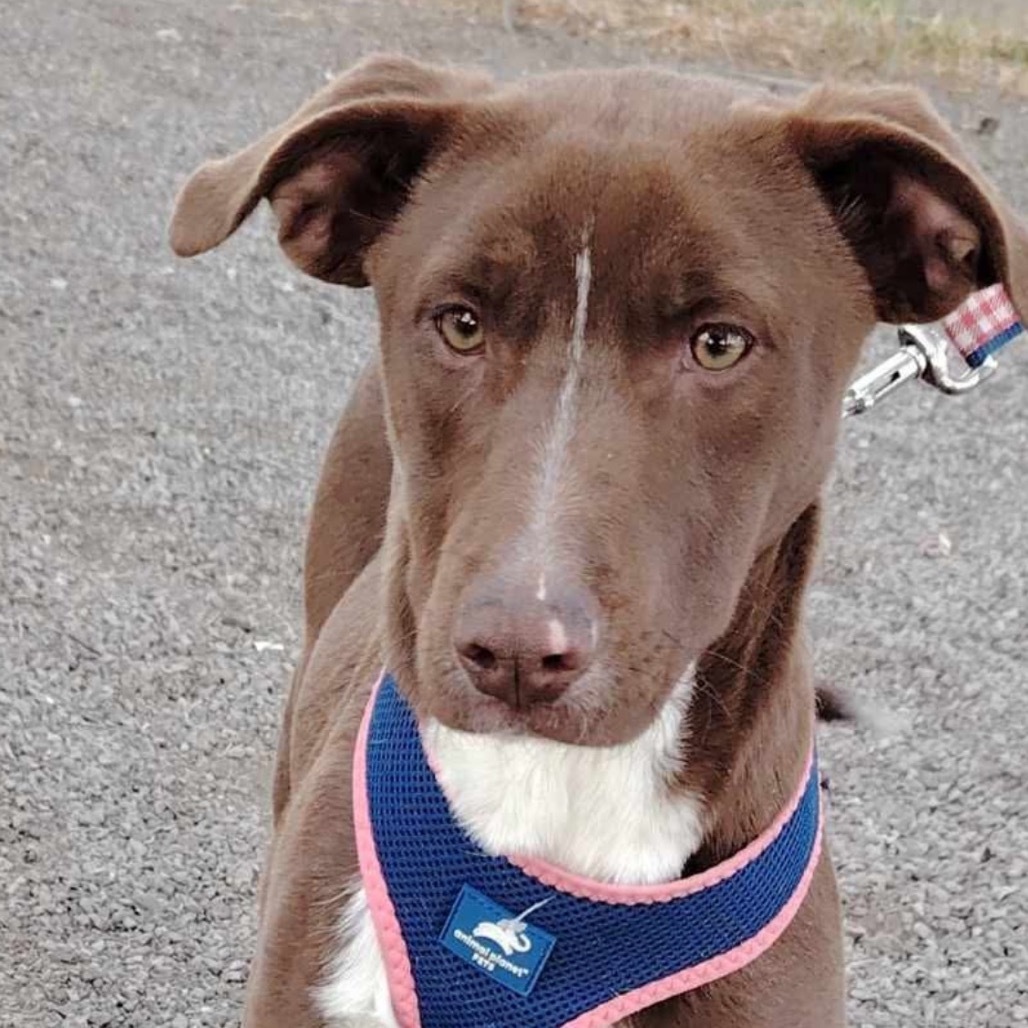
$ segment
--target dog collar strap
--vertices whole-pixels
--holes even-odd
[[[975,388],[996,369],[995,354],[1026,332],[1025,325],[1004,286],[997,284],[970,295],[964,303],[941,321],[932,324],[903,326],[899,330],[900,350],[851,384],[844,399],[843,417],[866,412],[908,380],[920,378],[947,394],[963,394]],[[953,373],[949,356],[955,348],[967,366],[963,373]]]
[[[653,1004],[730,975],[762,955],[784,933],[804,900],[820,856],[822,821],[819,775],[814,757],[796,794],[766,833],[730,860],[699,875],[663,886],[622,888],[573,877],[541,863],[490,856],[473,841],[454,818],[425,754],[415,718],[390,676],[383,677],[367,707],[354,755],[354,816],[362,879],[386,968],[395,1017],[401,1028],[451,1028],[455,1025],[480,1025],[495,1028],[606,1028]]]

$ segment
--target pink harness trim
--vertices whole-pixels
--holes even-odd
[[[794,919],[807,895],[822,852],[823,836],[823,808],[819,816],[821,821],[810,860],[799,886],[791,899],[775,919],[751,940],[721,956],[683,972],[665,978],[625,994],[569,1022],[564,1028],[606,1028],[635,1013],[677,995],[691,991],[739,971],[762,955],[778,940]]]
[[[628,885],[603,882],[576,875],[538,858],[530,857],[513,857],[507,858],[528,874],[561,891],[595,901],[620,904],[646,904],[664,902],[699,892],[717,884],[741,870],[769,848],[795,813],[803,797],[810,774],[813,757],[812,750],[805,763],[799,786],[787,804],[764,832],[732,857],[694,876],[656,885]]]
[[[400,1028],[421,1028],[418,1000],[409,955],[376,851],[369,810],[367,784],[367,741],[375,698],[385,676],[384,670],[374,687],[365,710],[356,743],[353,773],[353,800],[355,833],[361,876],[386,971],[394,1013]],[[664,1000],[698,988],[742,969],[767,951],[784,933],[806,898],[822,852],[824,812],[823,801],[819,795],[818,830],[810,858],[799,885],[788,903],[764,929],[745,943],[709,961],[632,990],[568,1022],[563,1028],[608,1028],[624,1018]],[[600,902],[634,904],[659,903],[706,889],[745,868],[773,843],[801,803],[814,755],[811,751],[797,791],[765,832],[728,860],[690,878],[654,886],[614,885],[577,876],[535,858],[509,858],[522,870],[555,889]]]
[[[356,743],[353,774],[353,804],[355,831],[359,863],[368,905],[375,928],[387,974],[394,1014],[401,1028],[420,1028],[420,1017],[415,985],[407,949],[377,855],[371,824],[367,786],[367,740],[375,698],[385,676],[384,669],[374,686],[363,717]]]

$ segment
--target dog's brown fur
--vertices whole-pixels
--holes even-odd
[[[680,787],[702,796],[708,816],[704,841],[686,871],[701,869],[739,850],[766,826],[795,786],[810,738],[813,695],[801,634],[801,601],[817,543],[818,497],[832,459],[842,393],[874,321],[933,320],[980,285],[1003,280],[1023,311],[1028,309],[1028,239],[921,95],[909,90],[823,88],[790,105],[719,83],[642,70],[547,77],[502,90],[480,76],[434,69],[400,58],[374,58],[332,84],[283,126],[237,156],[202,168],[181,194],[171,233],[176,251],[190,255],[216,246],[267,196],[280,219],[281,244],[300,268],[330,281],[375,287],[382,321],[381,358],[364,375],[328,453],[314,508],[305,572],[306,646],[289,698],[276,770],[274,838],[263,882],[261,935],[248,993],[246,1028],[307,1028],[321,1023],[311,996],[336,948],[338,915],[357,871],[348,792],[357,720],[383,662],[420,712],[471,731],[509,726],[508,713],[473,692],[451,654],[450,631],[471,579],[522,574],[514,542],[524,533],[529,479],[524,442],[549,415],[566,366],[565,344],[575,302],[572,260],[587,237],[595,269],[579,419],[558,518],[565,540],[556,573],[587,583],[603,611],[605,677],[583,684],[574,709],[557,704],[520,715],[520,725],[561,740],[595,745],[631,739],[653,716],[688,663],[699,662]],[[732,977],[636,1016],[637,1025],[700,1028],[830,1028],[844,1024],[840,919],[833,872],[826,855],[797,920],[770,953]],[[683,343],[702,320],[744,320],[761,342],[751,356],[718,380],[683,366]],[[448,354],[431,328],[432,305],[456,299],[479,305],[489,340],[487,357]]]

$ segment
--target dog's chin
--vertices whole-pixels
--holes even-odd
[[[580,703],[560,701],[550,704],[536,704],[519,710],[488,696],[466,694],[457,701],[428,702],[422,713],[451,729],[474,734],[547,739],[554,742],[585,747],[605,747],[628,743],[647,728],[652,718],[644,719],[637,725],[627,726],[620,719],[607,718],[597,711],[592,713]]]

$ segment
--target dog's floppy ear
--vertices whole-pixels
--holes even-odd
[[[1022,314],[1028,317],[1028,231],[996,194],[926,98],[916,89],[899,87],[857,88],[826,86],[808,93],[788,117],[788,133],[829,204],[837,223],[865,269],[874,292],[879,320],[895,323],[932,321],[950,312],[974,290],[1001,281]]]
[[[482,74],[436,68],[402,57],[370,57],[320,91],[283,124],[235,155],[203,164],[186,183],[177,200],[170,227],[172,249],[181,256],[194,256],[217,246],[233,233],[265,196],[269,199],[279,222],[279,241],[290,258],[304,271],[324,280],[355,286],[367,285],[362,261],[368,247],[400,209],[416,177],[457,128],[464,99],[490,90],[492,81]]]

